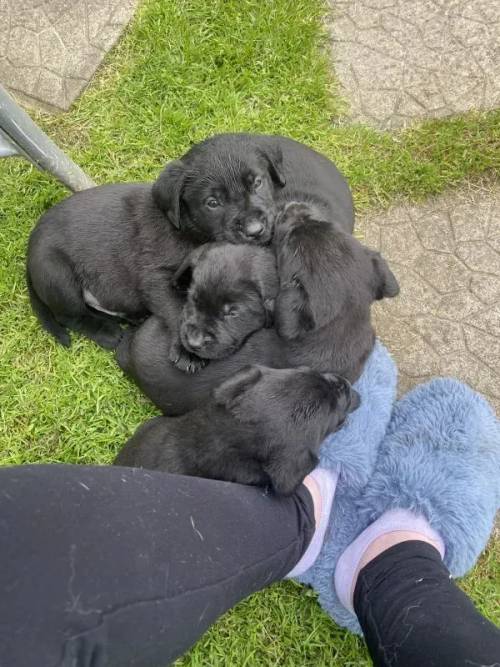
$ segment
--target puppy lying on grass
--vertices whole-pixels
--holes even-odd
[[[212,389],[247,364],[261,364],[275,368],[287,368],[305,365],[318,371],[336,373],[353,382],[358,378],[373,347],[375,336],[370,317],[371,304],[377,299],[394,296],[400,291],[396,280],[383,258],[321,217],[306,204],[288,206],[277,224],[275,243],[278,260],[280,287],[274,306],[277,329],[265,328],[253,332],[252,320],[261,326],[266,319],[266,296],[275,293],[274,262],[267,261],[267,287],[248,287],[248,282],[238,284],[242,253],[268,250],[241,246],[233,258],[236,246],[226,245],[216,261],[210,261],[211,254],[195,253],[187,260],[191,271],[180,272],[181,281],[188,290],[189,315],[180,317],[185,326],[183,339],[189,346],[187,324],[195,322],[196,341],[218,332],[206,342],[205,357],[213,344],[226,354],[240,345],[235,353],[225,358],[214,352],[208,365],[193,375],[179,372],[167,359],[173,333],[157,317],[152,317],[139,327],[127,333],[117,349],[117,361],[121,367],[166,415],[180,415],[207,401]],[[240,317],[223,317],[224,304],[239,304]],[[247,291],[258,311],[247,311]],[[213,311],[221,314],[214,319],[212,314],[212,303],[220,305]],[[234,332],[239,332],[237,345],[232,344]],[[261,292],[261,302],[253,296]],[[225,293],[230,286],[231,298]]]
[[[339,429],[349,413],[355,410],[360,404],[359,396],[343,378],[330,374],[322,374],[305,368],[280,370],[257,366],[243,368],[215,389],[212,398],[201,407],[177,418],[157,417],[143,424],[126,444],[115,460],[115,465],[161,470],[166,472],[217,479],[250,485],[271,486],[275,493],[287,495],[292,493],[312,469],[317,465],[319,448],[325,437]]]
[[[347,233],[352,233],[354,226],[354,212],[351,192],[343,176],[329,159],[306,146],[287,137],[238,133],[214,136],[192,147],[182,159],[168,165],[158,182],[161,205],[176,227],[200,238],[200,228],[205,232],[203,240],[227,240],[233,243],[246,243],[252,240],[262,245],[271,241],[276,216],[284,203],[305,197],[322,209],[323,214]],[[162,187],[164,178],[168,187]]]
[[[299,185],[316,193],[341,226],[352,231],[353,215],[351,194],[343,177],[328,159],[290,139],[259,135],[229,134],[213,137],[193,147],[179,160],[168,164],[154,184],[146,183],[104,185],[77,193],[53,207],[42,216],[30,236],[27,261],[27,281],[32,307],[43,327],[63,345],[70,346],[69,330],[79,331],[105,348],[115,348],[122,335],[120,321],[140,321],[150,314],[159,316],[173,333],[170,359],[181,370],[193,370],[201,362],[177,343],[177,300],[170,283],[184,256],[196,246],[212,241],[265,245],[271,241],[279,200]]]

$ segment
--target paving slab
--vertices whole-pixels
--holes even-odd
[[[66,110],[87,85],[106,54],[115,43],[134,13],[139,0],[0,0],[0,81],[18,97],[36,106],[51,110]]]
[[[500,415],[500,184],[484,183],[479,186],[471,186],[431,199],[420,205],[398,204],[386,211],[361,217],[357,223],[367,245],[382,252],[400,282],[401,290],[399,297],[377,303],[373,309],[374,323],[378,334],[394,355],[400,371],[400,393],[435,376],[453,376],[461,379],[486,396]]]
[[[329,0],[332,10],[329,24],[332,42],[332,57],[336,76],[350,105],[348,121],[365,123],[380,129],[400,128],[420,119],[442,117],[474,109],[485,110],[500,107],[500,2],[496,0]]]

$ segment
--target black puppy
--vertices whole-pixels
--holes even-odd
[[[263,244],[269,241],[279,198],[286,189],[286,179],[321,189],[347,230],[351,231],[353,220],[352,203],[347,185],[332,163],[313,151],[289,139],[256,135],[220,135],[193,147],[182,159],[167,166],[154,184],[130,184],[101,186],[75,194],[52,208],[42,216],[30,237],[28,248],[27,281],[32,306],[42,325],[64,345],[71,344],[67,328],[79,331],[105,347],[114,348],[122,334],[118,318],[137,322],[151,313],[158,314],[174,331],[177,325],[178,301],[170,286],[171,278],[188,251],[203,242],[217,240]],[[177,337],[173,336],[170,357],[179,368],[186,370],[196,366],[198,360],[177,347]]]
[[[360,402],[359,396],[344,379],[330,374],[321,374],[308,369],[276,370],[260,366],[245,367],[216,388],[210,401],[202,407],[178,418],[157,417],[145,423],[126,444],[115,460],[116,465],[139,467],[253,485],[271,486],[276,494],[291,494],[317,464],[319,447],[326,436],[340,428],[348,413],[356,409]]]
[[[332,162],[308,147],[288,138],[277,136],[245,134],[220,134],[192,147],[183,158],[167,166],[154,187],[156,200],[175,227],[202,241],[227,240],[235,243],[248,242],[249,238],[260,244],[267,244],[272,237],[275,218],[283,202],[298,198],[298,192],[322,208],[325,216],[345,231],[351,233],[354,225],[354,213],[351,193],[345,180]]]
[[[127,333],[117,349],[117,361],[121,367],[166,415],[184,414],[206,401],[212,389],[246,364],[263,364],[277,369],[307,365],[319,371],[338,373],[353,381],[359,376],[374,343],[374,334],[370,317],[370,306],[375,299],[396,295],[399,289],[395,278],[380,255],[364,247],[350,235],[341,232],[329,222],[319,219],[310,205],[289,205],[278,224],[276,238],[282,287],[276,300],[278,333],[273,329],[262,329],[251,335],[236,353],[226,358],[212,361],[195,375],[189,376],[178,371],[167,359],[173,333],[157,318],[151,317],[140,327]],[[229,254],[220,256],[220,261],[214,263],[207,294],[217,301],[218,287],[234,280],[233,271],[238,270],[237,263],[229,263]],[[191,280],[192,294],[205,293],[205,270],[182,275]]]
[[[114,348],[121,337],[120,323],[114,317],[138,322],[153,311],[166,320],[173,320],[171,302],[179,299],[169,286],[169,281],[185,255],[195,245],[171,226],[153,199],[150,184],[126,184],[101,186],[77,193],[53,207],[43,215],[30,235],[27,262],[27,279],[32,307],[44,327],[65,346],[71,345],[67,328],[79,331],[104,347]]]
[[[187,289],[185,306],[179,315],[180,335],[176,343],[172,341],[177,331],[172,331],[159,318],[152,316],[139,328],[126,332],[116,351],[116,357],[120,366],[158,406],[167,415],[183,414],[206,401],[216,386],[250,362],[281,368],[287,367],[281,343],[273,328],[268,328],[272,323],[274,302],[279,286],[274,251],[270,248],[228,244],[207,244],[190,252],[174,276],[174,285],[180,293]],[[211,360],[207,367],[198,370],[195,379],[180,371],[169,360],[169,352],[176,345],[184,346],[190,352]]]
[[[370,308],[373,301],[388,297],[394,297],[400,292],[397,280],[380,254],[369,249],[324,217],[323,212],[313,205],[305,203],[293,203],[286,206],[276,225],[275,236],[280,289],[275,306],[275,320],[278,333],[286,342],[286,356],[290,366],[306,365],[317,370],[335,372],[354,382],[360,375],[364,364],[374,345],[375,336],[370,317]]]
[[[193,251],[187,256],[174,277],[174,286],[181,290],[187,290],[187,298],[180,317],[179,344],[187,351],[204,359],[219,359],[233,354],[253,332],[273,324],[274,301],[279,287],[274,251],[270,248],[225,244],[206,244]]]

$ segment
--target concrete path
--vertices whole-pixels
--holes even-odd
[[[401,293],[398,298],[381,302],[374,307],[374,320],[377,332],[395,356],[400,372],[400,391],[404,392],[416,384],[436,376],[448,375],[460,378],[485,395],[500,415],[500,184],[485,184],[480,187],[459,190],[428,201],[422,205],[397,205],[385,212],[361,218],[358,223],[368,245],[381,251],[390,263],[401,285]]]
[[[474,109],[485,110],[500,106],[500,2],[496,0],[329,0],[332,8],[331,34],[332,38],[332,57],[336,75],[342,85],[342,93],[350,105],[348,121],[365,123],[381,129],[391,129],[401,127],[420,119],[446,116]]]
[[[373,311],[377,332],[393,353],[399,367],[401,392],[434,376],[449,375],[460,378],[484,394],[500,414],[500,185],[486,182],[479,186],[461,189],[418,205],[396,205],[386,212],[368,215],[357,222],[369,245],[380,250],[390,262],[401,284],[401,297],[377,305]],[[482,110],[500,107],[500,2],[496,0],[331,0],[332,61],[345,98],[350,106],[347,122],[359,122],[390,131],[425,119],[447,116],[473,109]]]
[[[0,0],[0,81],[20,99],[33,105],[52,110],[66,110],[87,85],[105,55],[117,40],[130,19],[139,0]]]

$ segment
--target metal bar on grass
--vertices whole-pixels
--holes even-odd
[[[95,183],[38,127],[24,110],[20,108],[14,100],[0,84],[0,157],[8,157],[16,154],[26,158],[42,171],[48,172],[57,178],[72,191],[78,191],[94,187]]]

